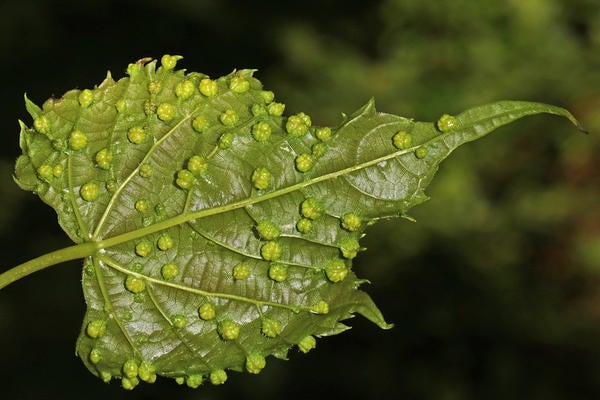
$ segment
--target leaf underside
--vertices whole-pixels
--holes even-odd
[[[336,334],[349,328],[341,322],[359,313],[383,328],[390,328],[369,296],[358,287],[363,283],[350,269],[366,226],[380,218],[405,215],[408,209],[426,200],[425,189],[443,159],[458,146],[483,136],[496,128],[527,115],[548,112],[576,121],[565,109],[538,103],[506,101],[474,108],[453,117],[446,116],[434,124],[377,112],[372,100],[335,128],[316,127],[305,114],[282,116],[283,108],[247,69],[211,81],[204,74],[173,69],[173,58],[164,58],[162,67],[147,59],[129,65],[127,77],[115,82],[110,75],[94,90],[71,90],[59,99],[49,99],[41,109],[26,98],[26,106],[34,121],[31,129],[21,122],[21,157],[17,160],[16,181],[22,188],[33,191],[56,210],[60,224],[75,243],[98,242],[98,251],[85,259],[82,282],[87,308],[76,351],[91,372],[107,381],[117,377],[128,390],[141,381],[153,382],[158,374],[195,387],[208,378],[216,385],[226,380],[225,370],[260,372],[268,355],[285,358],[294,344],[305,352],[314,346],[313,338]]]

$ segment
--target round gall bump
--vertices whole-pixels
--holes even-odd
[[[132,275],[128,275],[125,281],[125,285],[126,289],[132,293],[137,294],[143,292],[145,289],[145,283],[143,279],[139,278],[136,277]]]
[[[261,96],[266,104],[273,102],[275,96],[273,91],[268,90],[264,90],[260,92]]]
[[[217,329],[219,334],[223,340],[232,340],[236,339],[239,335],[240,328],[236,323],[231,320],[222,320],[218,325]]]
[[[142,213],[146,211],[148,209],[149,205],[147,200],[141,199],[136,201],[134,206],[137,211]]]
[[[63,172],[63,166],[60,164],[58,164],[54,166],[53,171],[53,176],[58,178],[62,176]]]
[[[132,63],[128,65],[126,72],[130,77],[135,77],[133,76],[137,75],[142,72],[142,66],[139,64],[141,63]]]
[[[238,124],[239,118],[239,117],[236,111],[232,109],[229,109],[225,111],[219,116],[219,119],[223,125],[227,126],[228,127],[233,127]]]
[[[192,81],[187,80],[185,80],[177,84],[175,88],[175,92],[176,96],[182,100],[186,100],[187,99],[193,95],[195,90],[195,86]]]
[[[300,207],[301,215],[306,218],[313,220],[317,218],[321,215],[322,210],[321,206],[317,200],[313,198],[307,198],[302,202]]]
[[[50,182],[54,176],[53,172],[53,168],[49,165],[44,164],[40,166],[37,170],[37,174],[39,178],[45,181]]]
[[[234,266],[233,271],[233,278],[237,280],[242,280],[247,279],[250,275],[250,269],[249,267],[246,263],[242,262]]]
[[[328,262],[324,269],[327,277],[330,281],[334,283],[341,282],[346,277],[348,273],[348,269],[343,260],[336,259]]]
[[[312,155],[307,153],[302,153],[304,154],[301,154],[295,158],[295,165],[296,169],[300,172],[306,172],[308,171],[313,167],[314,163],[314,159]]]
[[[218,142],[218,147],[221,149],[226,149],[232,146],[234,140],[234,136],[232,132],[227,132],[220,136]]]
[[[88,202],[91,202],[96,200],[99,196],[99,189],[98,185],[92,182],[90,182],[81,186],[80,191],[80,195],[82,199]]]
[[[393,136],[392,140],[394,147],[399,148],[397,149],[403,150],[407,149],[411,146],[412,140],[412,136],[408,133],[404,131],[400,131]]]
[[[216,95],[218,90],[218,86],[217,82],[207,78],[200,80],[199,87],[199,89],[200,93],[207,97],[212,97]]]
[[[181,384],[185,383],[185,378],[183,377],[177,377],[176,376],[175,381],[178,385],[183,385]]]
[[[146,382],[149,383],[153,383],[155,382],[157,377],[155,372],[155,368],[149,364],[145,361],[144,361],[139,365],[138,370],[138,375],[141,380]]]
[[[315,134],[315,135],[319,140],[324,141],[328,140],[331,137],[332,133],[331,128],[327,127],[320,127],[316,129]]]
[[[90,352],[88,356],[89,361],[93,364],[97,364],[101,361],[102,357],[101,358],[101,353],[98,349],[94,348],[93,348]]]
[[[255,169],[252,174],[251,179],[253,185],[256,189],[260,190],[264,190],[268,188],[271,182],[271,174],[269,170],[265,168],[261,167]]]
[[[135,247],[135,252],[138,256],[142,257],[146,257],[147,256],[151,253],[152,249],[152,245],[149,241],[145,240],[138,242]]]
[[[421,159],[425,158],[427,156],[428,152],[427,148],[425,147],[420,147],[416,149],[414,153],[416,158]]]
[[[81,91],[78,97],[78,100],[80,105],[85,108],[89,107],[92,103],[94,99],[94,97],[93,93],[90,89],[86,89],[82,91]]]
[[[235,76],[230,79],[229,87],[233,92],[238,93],[242,93],[247,92],[250,88],[250,84],[248,80],[242,76]]]
[[[313,228],[313,224],[311,220],[307,218],[301,218],[296,224],[296,229],[301,233],[306,234],[311,232]]]
[[[33,126],[36,131],[42,134],[47,135],[50,131],[50,122],[46,116],[40,116],[36,118],[35,118],[33,122]]]
[[[438,120],[436,124],[437,128],[442,132],[448,132],[456,128],[458,124],[458,122],[455,117],[447,114],[443,114]]]
[[[138,376],[138,372],[139,368],[138,364],[135,360],[131,359],[129,359],[123,364],[122,369],[123,375],[128,378],[134,378]]]
[[[69,143],[69,147],[74,150],[79,150],[83,149],[87,146],[88,142],[88,139],[86,135],[82,132],[78,130],[74,130],[76,131],[71,132],[68,143]]]
[[[281,103],[273,102],[268,105],[267,110],[270,116],[281,116],[283,113],[285,109],[285,104]]]
[[[185,328],[186,324],[186,319],[184,315],[178,314],[176,314],[172,316],[171,321],[174,327],[178,329],[182,329]]]
[[[359,242],[354,239],[350,238],[345,240],[340,244],[340,251],[341,251],[344,258],[351,259],[355,258],[360,248]]]
[[[201,156],[195,155],[188,160],[187,165],[187,169],[193,174],[197,176],[204,174],[208,168],[208,164],[205,158]]]
[[[148,90],[150,94],[155,95],[159,93],[161,89],[162,86],[160,81],[154,80],[155,81],[151,81],[148,85]]]
[[[273,319],[269,318],[265,318],[262,320],[261,331],[266,337],[272,338],[276,337],[281,334],[282,330],[282,326],[280,321]]]
[[[202,385],[203,380],[203,376],[200,374],[195,374],[189,376],[185,378],[185,382],[187,386],[193,389],[195,389]]]
[[[218,369],[210,373],[209,378],[212,384],[215,385],[219,385],[224,384],[227,380],[227,375],[226,371],[222,369]]]
[[[266,365],[266,359],[261,354],[257,353],[252,353],[247,356],[245,365],[248,372],[252,374],[258,374]]]
[[[263,220],[256,226],[256,230],[261,239],[266,240],[273,240],[277,238],[281,233],[279,229],[275,224],[268,220]]]
[[[262,117],[267,115],[267,111],[266,107],[262,104],[258,103],[254,103],[251,107],[251,114],[256,117]]]
[[[166,280],[171,280],[175,278],[179,273],[179,269],[177,265],[172,263],[168,263],[170,264],[165,264],[161,269],[161,273],[162,277]]]
[[[170,235],[166,233],[162,233],[159,237],[157,241],[157,246],[160,250],[165,251],[171,249],[174,245],[174,241]]]
[[[320,142],[313,144],[311,149],[312,153],[313,156],[318,158],[323,156],[326,152],[328,147],[326,143]]]
[[[302,339],[300,341],[298,344],[298,347],[301,352],[306,354],[308,352],[316,347],[316,340],[314,336],[308,335],[310,336],[306,336]]]
[[[271,280],[278,282],[282,282],[286,280],[287,278],[287,266],[284,264],[277,262],[271,264],[268,270],[268,275]]]
[[[313,305],[312,307],[311,305],[310,311],[316,314],[322,314],[320,315],[328,314],[329,312],[329,307],[328,303],[322,300]]]
[[[139,383],[139,379],[136,377],[131,378],[123,377],[121,380],[121,385],[123,389],[128,390],[133,390]]]
[[[113,154],[111,150],[108,148],[104,148],[102,149],[96,153],[95,160],[99,168],[106,170],[110,169],[112,162],[113,158]]]
[[[211,303],[204,303],[199,307],[198,311],[199,317],[203,320],[208,321],[213,320],[216,316],[216,311],[214,305]]]
[[[127,136],[129,141],[134,144],[138,144],[142,143],[145,139],[146,138],[146,134],[145,129],[139,126],[134,126],[129,129],[128,132]]]
[[[149,178],[151,177],[153,172],[153,168],[151,165],[147,164],[144,164],[140,166],[139,171],[139,175],[143,178]]]
[[[271,135],[272,130],[270,125],[267,122],[261,121],[253,125],[252,130],[252,135],[255,140],[259,142],[264,142],[268,141]]]
[[[273,261],[278,260],[281,256],[282,250],[281,246],[278,242],[274,241],[270,241],[261,246],[260,252],[263,259],[267,261]]]
[[[361,228],[362,224],[362,218],[357,215],[353,213],[348,213],[343,215],[342,215],[340,219],[342,228],[343,228],[351,232],[353,232],[357,231]]]
[[[162,67],[166,70],[172,70],[176,67],[177,61],[183,58],[183,57],[179,55],[170,55],[166,54],[161,57],[161,63]]]
[[[175,110],[174,106],[169,103],[161,103],[158,107],[156,111],[159,119],[164,122],[167,122],[171,120],[175,117]]]
[[[100,337],[103,336],[106,331],[106,322],[103,320],[91,320],[87,325],[86,330],[86,334],[91,338],[95,339]]]
[[[307,133],[310,125],[306,124],[306,119],[301,116],[302,112],[301,114],[293,115],[289,117],[287,121],[285,126],[287,133],[294,137],[299,137]]]
[[[127,105],[126,101],[123,99],[121,99],[116,102],[115,107],[118,113],[122,113],[126,111]]]
[[[176,181],[177,186],[178,186],[182,189],[187,190],[191,188],[193,184],[194,180],[194,175],[189,170],[185,169],[178,171]]]
[[[192,122],[192,126],[195,132],[201,133],[208,129],[209,125],[208,119],[207,121],[206,118],[202,116],[197,116]]]

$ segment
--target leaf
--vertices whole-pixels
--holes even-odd
[[[46,101],[41,110],[26,98],[27,108],[34,120],[32,129],[21,123],[21,157],[17,160],[16,181],[24,189],[33,191],[57,211],[59,223],[85,257],[82,281],[87,307],[76,351],[90,371],[106,381],[119,377],[125,389],[134,388],[140,381],[153,382],[159,374],[196,388],[206,378],[216,385],[225,382],[227,370],[259,372],[270,355],[285,359],[292,345],[307,353],[315,345],[314,338],[341,333],[348,328],[342,321],[359,313],[384,329],[391,328],[369,296],[358,288],[365,282],[353,273],[350,266],[360,249],[359,241],[366,227],[383,217],[404,216],[410,208],[428,199],[424,191],[442,161],[457,147],[523,116],[547,112],[578,122],[563,108],[536,103],[506,101],[470,109],[456,116],[443,115],[434,125],[376,111],[372,100],[335,128],[313,126],[309,115],[282,116],[285,105],[274,101],[274,93],[264,90],[251,70],[240,70],[212,81],[204,74],[174,69],[178,56],[164,56],[161,68],[147,58],[128,66],[128,77],[115,82],[110,74],[97,88],[68,91],[63,97]]]

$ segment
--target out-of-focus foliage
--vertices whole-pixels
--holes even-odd
[[[237,385],[204,389],[206,398],[276,398],[288,393],[313,397],[324,395],[432,399],[567,399],[600,397],[600,156],[600,5],[596,0],[422,1],[409,0],[290,2],[273,4],[173,0],[62,2],[11,0],[0,4],[0,48],[6,56],[0,68],[11,77],[0,94],[4,132],[1,149],[8,166],[17,155],[15,116],[23,118],[21,96],[25,90],[36,102],[75,85],[93,84],[109,65],[125,65],[135,55],[186,54],[186,64],[218,76],[237,66],[260,68],[257,75],[267,86],[276,88],[291,112],[306,111],[320,124],[336,124],[339,110],[352,111],[374,95],[379,110],[429,120],[482,103],[508,98],[548,102],[569,108],[592,134],[578,136],[566,122],[539,117],[524,120],[453,154],[429,190],[432,200],[412,212],[418,223],[381,223],[367,230],[368,256],[356,259],[359,271],[375,283],[369,290],[395,328],[383,333],[356,320],[354,333],[322,343],[320,351],[305,357],[295,357],[282,368],[274,362],[259,376],[237,377]],[[57,369],[55,360],[71,348],[84,309],[78,282],[79,262],[40,274],[3,291],[0,301],[0,326],[20,325],[18,330],[0,329],[0,342],[8,344],[0,371],[8,398],[69,397],[68,388],[91,399],[121,390],[88,378],[75,357]],[[2,238],[6,266],[64,244],[55,221],[46,208],[32,200],[22,203],[9,188],[2,207],[12,219]],[[135,394],[142,398],[196,398],[198,393],[157,385]],[[52,303],[35,297],[50,285],[58,288]],[[40,358],[33,370],[27,360],[25,346]],[[3,190],[15,184],[1,174]],[[42,64],[47,75],[32,74]]]

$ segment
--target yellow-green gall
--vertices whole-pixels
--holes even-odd
[[[144,164],[140,166],[139,171],[139,175],[144,178],[148,178],[152,176],[153,172],[153,168],[151,165],[147,164]]]
[[[146,137],[146,133],[145,129],[139,126],[134,126],[134,127],[129,128],[127,136],[129,141],[134,144],[138,144],[142,143],[145,139]]]
[[[220,322],[217,328],[219,334],[223,340],[232,340],[236,339],[239,335],[240,328],[236,323],[231,320],[227,319]]]
[[[207,97],[212,97],[216,95],[218,90],[218,86],[217,82],[212,80],[208,78],[205,78],[200,81],[199,85],[199,89],[200,93]]]
[[[104,148],[102,149],[96,153],[95,158],[96,164],[97,164],[99,168],[106,170],[110,169],[112,162],[113,158],[113,154],[111,150],[108,148]]]
[[[207,119],[203,116],[197,116],[192,122],[192,126],[195,132],[201,133],[208,129],[210,125]]]
[[[305,153],[298,155],[295,159],[295,165],[296,169],[300,172],[306,172],[310,170],[313,166],[314,164],[314,159],[312,155],[307,153]]]
[[[322,207],[316,199],[312,198],[307,198],[301,203],[300,207],[300,211],[302,216],[309,219],[314,220],[320,216],[322,211]]]
[[[250,88],[250,83],[245,77],[237,75],[232,77],[229,84],[229,87],[233,92],[238,93],[243,93],[249,90]]]
[[[161,63],[162,67],[166,70],[172,70],[176,67],[177,61],[183,58],[182,56],[178,55],[172,55],[166,54],[161,57]]]
[[[132,275],[128,275],[125,281],[125,285],[126,289],[132,293],[137,294],[143,292],[145,289],[145,283],[143,279],[136,277]]]
[[[88,142],[88,138],[87,137],[84,133],[79,130],[74,130],[76,131],[72,131],[69,137],[68,144],[69,142],[69,147],[74,150],[79,150],[83,149],[87,146]]]
[[[247,279],[250,275],[250,269],[247,263],[242,262],[237,264],[236,264],[233,269],[233,275],[234,279],[239,280]]]
[[[193,173],[186,169],[184,169],[177,172],[176,184],[182,189],[186,190],[191,188],[193,184],[194,180],[194,177]]]
[[[144,103],[143,107],[144,109],[144,113],[149,116],[156,112],[156,105],[153,101],[149,100],[146,100]]]
[[[138,372],[139,368],[138,364],[136,360],[130,359],[123,364],[122,369],[123,375],[128,378],[133,378],[138,376]]]
[[[187,165],[187,169],[193,174],[197,176],[204,174],[208,168],[208,164],[207,160],[203,157],[198,155],[194,155],[188,160]]]
[[[218,369],[210,373],[209,378],[212,384],[215,385],[219,385],[224,384],[227,380],[227,375],[226,371],[222,369]]]
[[[125,377],[124,376],[121,380],[121,385],[123,389],[128,390],[133,390],[139,383],[139,379],[136,377],[129,378]]]
[[[135,202],[134,206],[137,211],[142,213],[148,210],[149,205],[148,201],[144,199],[140,199]]]
[[[112,375],[107,371],[103,371],[101,372],[100,373],[100,378],[101,378],[103,382],[108,383],[112,379]]]
[[[187,378],[182,377],[177,377],[176,376],[175,381],[178,385],[183,385],[181,384],[185,383],[185,380]]]
[[[349,271],[343,260],[338,259],[334,259],[329,261],[326,265],[324,269],[326,275],[329,280],[334,283],[341,282],[347,275]]]
[[[164,265],[161,269],[161,273],[162,277],[166,280],[171,280],[175,278],[179,273],[179,269],[177,265],[173,263],[169,263]]]
[[[269,278],[277,282],[282,282],[286,280],[287,279],[287,275],[288,269],[286,265],[282,263],[276,262],[270,264],[270,266],[268,270],[268,274]]]
[[[93,364],[98,364],[101,360],[102,358],[101,353],[98,349],[94,348],[90,351],[90,352],[88,356],[89,361]]]
[[[239,116],[235,110],[231,109],[227,109],[222,113],[220,114],[219,119],[223,125],[227,126],[228,127],[232,127],[236,126],[239,121]]]
[[[282,250],[281,246],[278,242],[274,241],[270,241],[262,245],[260,252],[263,259],[267,261],[273,261],[278,260],[281,256]]]
[[[316,138],[322,141],[326,141],[327,140],[331,137],[332,133],[331,128],[329,127],[320,127],[315,130],[315,134]]]
[[[437,128],[442,132],[448,132],[456,128],[458,124],[458,122],[455,117],[447,114],[443,114],[438,120],[436,124]]]
[[[345,240],[340,244],[340,250],[344,258],[351,259],[355,258],[360,248],[359,242],[356,239],[350,238]]]
[[[147,361],[142,361],[138,368],[138,375],[141,380],[146,382],[149,383],[153,383],[155,382],[157,377],[156,374],[155,368],[151,365],[146,362]]]
[[[53,168],[49,165],[44,164],[40,166],[37,170],[37,174],[39,178],[48,182],[51,181],[54,176],[53,173]]]
[[[415,157],[419,159],[422,159],[426,157],[428,153],[428,149],[426,147],[420,146],[422,147],[417,148],[414,153]]]
[[[78,100],[80,105],[85,108],[89,107],[92,103],[94,99],[94,97],[93,92],[89,89],[85,89],[79,93]]]
[[[267,122],[261,121],[253,125],[252,130],[252,135],[255,140],[259,142],[264,142],[268,141],[271,135],[272,130],[270,125]]]
[[[200,374],[194,374],[185,378],[185,382],[187,386],[193,389],[195,389],[199,387],[203,382],[203,376]]]
[[[152,244],[147,240],[143,240],[139,242],[138,242],[135,247],[135,252],[138,256],[142,257],[146,257],[147,256],[151,253],[152,249]]]
[[[311,232],[313,228],[313,223],[310,219],[306,218],[301,218],[296,224],[296,228],[300,233],[304,233],[305,234]]]
[[[353,213],[346,213],[340,217],[341,224],[342,228],[352,232],[357,231],[361,228],[362,224],[362,219],[357,214]]]
[[[127,107],[127,103],[126,102],[124,99],[121,99],[116,102],[115,107],[118,113],[122,113],[126,111]]]
[[[247,356],[245,365],[248,372],[252,374],[258,374],[266,365],[266,361],[265,357],[258,353],[252,353]]]
[[[134,63],[132,63],[128,65],[126,72],[130,77],[135,77],[133,76],[137,75],[142,72],[142,65],[138,62]]]
[[[193,82],[189,80],[184,80],[176,85],[175,90],[175,92],[176,96],[182,100],[186,100],[187,99],[193,95],[195,90],[195,86]]]
[[[283,113],[285,109],[285,104],[276,102],[273,102],[268,105],[267,109],[268,113],[272,116],[281,116]]]
[[[162,233],[159,237],[157,241],[157,246],[160,250],[165,251],[171,249],[174,245],[174,241],[172,237],[167,233]]]
[[[219,137],[218,143],[218,147],[221,149],[226,149],[232,146],[234,140],[234,136],[232,132],[228,132],[223,134]]]
[[[114,179],[110,179],[106,181],[105,186],[106,190],[111,193],[113,193],[117,188],[117,183]]]
[[[281,334],[282,330],[282,326],[280,321],[270,318],[263,318],[261,326],[261,331],[266,337],[273,338]]]
[[[314,336],[311,335],[303,337],[298,344],[298,346],[299,350],[303,353],[308,353],[308,352],[316,347],[316,340]]]
[[[323,156],[326,152],[328,147],[326,143],[322,142],[318,142],[314,144],[313,144],[311,148],[312,154],[313,156],[318,158]]]
[[[162,86],[161,82],[157,80],[154,80],[148,83],[148,90],[150,94],[155,95],[159,93],[162,87]]]
[[[393,145],[397,148],[401,150],[407,149],[411,146],[412,142],[412,136],[408,133],[404,131],[399,131],[401,132],[396,133],[392,138]]]
[[[56,164],[58,165],[55,165],[52,171],[53,172],[53,176],[58,178],[62,176],[64,169],[63,171],[63,166],[60,164]]]
[[[258,103],[254,103],[251,107],[251,112],[253,116],[258,117],[262,117],[267,115],[267,109],[264,104]]]
[[[310,311],[316,314],[325,314],[329,313],[329,304],[326,302],[322,300],[319,301],[312,306],[310,307]]]
[[[260,92],[260,94],[266,104],[273,102],[275,96],[273,91],[268,90],[264,90]]]
[[[273,240],[277,238],[281,233],[280,229],[272,222],[268,220],[263,220],[256,226],[256,230],[260,238],[264,240]]]
[[[176,314],[171,317],[171,321],[174,327],[178,329],[181,329],[185,328],[186,324],[186,318],[184,315],[180,314]]]
[[[47,135],[50,131],[50,123],[49,119],[45,116],[40,116],[36,118],[35,118],[33,122],[33,126],[36,131],[42,134]]]
[[[259,167],[254,170],[251,177],[251,180],[254,187],[259,190],[264,190],[268,188],[271,182],[271,174],[269,170],[263,167]]]
[[[307,115],[303,113],[298,113],[300,114],[293,115],[288,118],[285,128],[286,128],[287,133],[294,137],[299,137],[307,133],[310,126],[310,119]]]
[[[214,319],[216,315],[216,311],[214,305],[208,302],[203,304],[199,307],[198,312],[199,316],[202,320],[209,321]]]
[[[157,108],[156,112],[158,117],[161,121],[167,122],[171,120],[175,117],[175,109],[173,105],[169,103],[161,103]]]
[[[95,339],[100,337],[103,336],[106,331],[106,322],[103,320],[92,320],[87,324],[86,329],[86,333],[90,338],[94,338]]]
[[[98,185],[92,182],[90,182],[85,184],[80,187],[80,195],[83,200],[90,202],[95,201],[99,196],[99,189]]]

